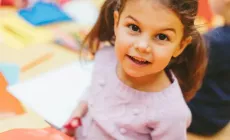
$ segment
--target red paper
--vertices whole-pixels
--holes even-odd
[[[14,4],[14,0],[1,0],[1,1],[0,5],[9,6],[13,6]]]

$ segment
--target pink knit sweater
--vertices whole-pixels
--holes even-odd
[[[186,140],[186,128],[190,125],[191,119],[191,113],[185,102],[176,77],[171,73],[173,80],[172,84],[167,88],[160,92],[152,92],[152,93],[140,91],[127,86],[119,80],[116,74],[116,66],[117,62],[114,50],[112,47],[108,47],[99,51],[95,59],[95,67],[91,86],[88,91],[88,95],[86,99],[89,105],[89,109],[87,115],[82,119],[83,126],[78,129],[76,133],[77,140]]]

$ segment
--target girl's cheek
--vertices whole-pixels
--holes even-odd
[[[155,64],[156,64],[160,67],[166,67],[169,63],[172,57],[172,50],[168,49],[155,49],[155,51],[153,54],[154,59],[153,57]]]

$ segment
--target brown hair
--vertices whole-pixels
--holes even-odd
[[[207,51],[200,34],[195,27],[194,21],[197,14],[198,8],[198,0],[158,0],[158,1],[172,9],[179,17],[184,26],[184,38],[191,36],[193,37],[192,43],[188,45],[181,55],[176,58],[173,58],[167,68],[172,69],[178,80],[186,101],[189,101],[195,95],[196,91],[200,88],[205,71],[207,63]],[[104,4],[102,5],[99,17],[96,23],[92,29],[86,37],[83,44],[87,44],[89,50],[94,53],[99,49],[100,42],[108,42],[112,45],[114,45],[114,23],[113,14],[115,9],[120,13],[124,10],[125,5],[128,0],[105,0]]]

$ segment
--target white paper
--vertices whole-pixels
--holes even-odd
[[[99,13],[99,11],[92,2],[91,0],[73,0],[75,1],[71,1],[63,5],[62,10],[63,8],[63,11],[76,21],[78,24],[83,25],[87,25],[92,26],[96,21],[98,17]]]
[[[90,85],[91,81],[93,65],[95,63],[91,62],[84,63],[75,62],[75,63],[67,65],[62,68],[57,69],[46,73],[24,82],[8,87],[9,92],[17,98],[24,104],[35,111],[41,116],[48,122],[58,128],[62,128],[63,126],[69,118],[73,110],[76,108],[77,104],[86,91],[85,92],[86,88]]]

